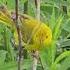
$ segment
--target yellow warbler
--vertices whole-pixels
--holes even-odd
[[[24,14],[21,18],[20,21],[21,19],[22,24],[21,28],[23,39],[23,40],[26,44],[29,40],[29,44],[28,47],[24,47],[30,50],[39,50],[43,45],[47,45],[51,43],[52,39],[52,32],[50,28],[51,27],[49,27],[45,24],[36,20],[33,18],[29,16]],[[31,38],[31,39],[30,40],[30,38]]]

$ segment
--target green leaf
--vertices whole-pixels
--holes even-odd
[[[4,39],[4,43],[5,47],[4,49],[8,52],[7,55],[7,60],[9,61],[10,60],[14,60],[15,53],[14,52],[14,48],[12,46],[11,39],[11,35],[12,35],[9,29],[5,28],[4,31],[3,35]]]
[[[6,57],[6,53],[8,53],[4,50],[0,50],[0,65],[4,63]]]
[[[57,19],[53,32],[53,39],[56,40],[58,38],[60,29],[62,23],[63,17],[61,14]]]
[[[17,61],[9,61],[11,62],[7,62],[5,63],[0,65],[0,70],[17,70],[18,66]],[[22,61],[21,65],[21,69],[24,70],[24,69],[29,70],[31,70],[31,60],[29,59],[24,59],[26,60]]]
[[[48,62],[46,61],[50,59],[49,58],[49,56],[47,59],[47,54],[45,50],[41,50],[43,51],[40,51],[40,56],[39,54],[41,62],[43,66],[44,70],[47,70],[49,67],[49,62],[50,64],[49,60]],[[41,67],[41,64],[40,65]]]
[[[63,59],[69,56],[70,56],[70,51],[66,51],[64,52],[57,57],[55,61],[52,65],[50,69],[51,70],[57,70],[57,64]]]
[[[63,27],[62,28],[68,32],[70,33],[70,18],[67,19],[63,22],[66,22],[62,25]]]
[[[60,46],[63,47],[70,46],[70,39],[66,39],[60,42]]]
[[[53,63],[56,64],[64,58],[68,56],[70,56],[70,51],[66,51],[64,52],[56,58],[55,62]]]
[[[70,56],[68,57],[61,62],[61,65],[60,70],[68,70],[66,69],[70,68]]]

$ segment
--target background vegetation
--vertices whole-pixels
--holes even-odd
[[[70,0],[41,0],[41,8],[40,13],[41,11],[40,17],[41,15],[41,21],[50,26],[52,30],[53,40],[49,47],[46,50],[44,47],[44,49],[40,51],[40,56],[39,54],[41,61],[38,61],[37,70],[70,70]],[[0,70],[17,70],[17,54],[18,52],[16,48],[14,48],[15,46],[16,45],[12,42],[13,34],[9,28],[5,25],[0,22]],[[36,9],[35,10],[34,0],[19,0],[19,12],[23,13],[21,14],[26,13],[30,15],[30,16],[35,17]],[[21,58],[25,60],[22,60],[22,65],[21,63],[22,70],[31,70],[32,62],[32,57],[29,52],[28,54],[27,51],[25,54],[24,52],[24,57]],[[15,0],[0,0],[0,5],[4,4],[8,7],[9,11],[15,11]]]

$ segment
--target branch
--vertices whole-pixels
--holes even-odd
[[[19,51],[18,55],[19,53],[18,58],[18,70],[21,70],[21,59],[22,47],[22,37],[20,27],[18,20],[19,22],[18,18],[19,20],[18,13],[18,0],[15,0],[15,5],[16,17],[16,25],[18,36],[19,45],[18,50]]]
[[[36,18],[39,24],[40,18],[40,0],[35,0],[36,12]],[[38,59],[37,59],[39,55],[39,53],[40,52],[36,51],[35,50],[34,55],[36,55],[36,59],[34,56],[33,59],[33,65],[32,70],[36,70],[37,68]]]

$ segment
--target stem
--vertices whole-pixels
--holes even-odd
[[[42,69],[43,70],[44,70],[44,67],[41,60],[40,56],[39,55],[39,59]]]
[[[37,68],[37,64],[38,60],[37,62],[38,58],[37,60],[38,56],[38,51],[35,51],[33,54],[36,56],[33,56],[33,63],[32,70],[36,70]]]
[[[39,22],[40,20],[40,0],[35,0],[36,10],[36,18]]]
[[[19,20],[18,15],[18,0],[15,0],[15,5],[16,17],[16,25],[18,36],[19,45],[18,48],[19,53],[17,54],[19,54],[18,57],[18,70],[21,70],[21,59],[22,47],[22,40],[21,33],[20,26],[18,22],[18,18]]]
[[[38,23],[40,21],[40,0],[35,0],[35,6],[36,6],[36,18],[38,20]],[[38,59],[37,60],[39,53],[38,51],[35,51],[34,55],[36,55],[36,57],[33,57],[33,66],[32,66],[32,70],[36,70],[37,68]],[[36,58],[37,57],[37,58]]]

